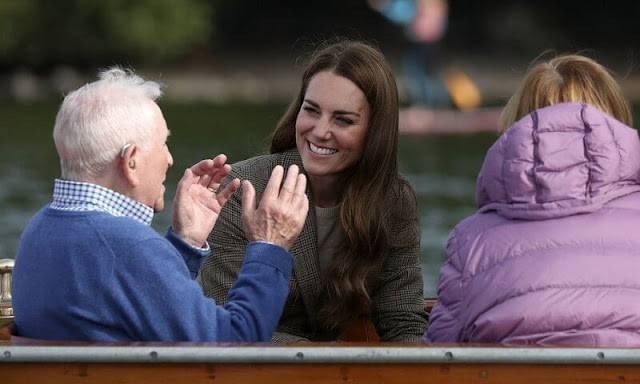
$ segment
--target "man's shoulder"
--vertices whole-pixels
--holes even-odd
[[[156,261],[165,263],[169,260],[175,261],[180,259],[178,251],[175,248],[168,240],[151,227],[126,217],[104,216],[92,218],[92,224],[98,236],[98,241],[104,249],[108,249],[128,268],[137,265],[142,266],[147,265],[148,259],[155,259]]]
[[[160,249],[171,245],[151,228],[130,218],[116,217],[104,212],[94,211],[66,211],[46,207],[35,215],[23,233],[17,253],[26,260],[36,261],[42,259],[42,255],[47,255],[50,260],[66,260],[71,254],[88,255],[82,259],[89,263],[100,263],[109,259],[108,255],[129,255],[136,249],[143,247],[151,249]]]
[[[110,240],[124,242],[133,242],[142,241],[150,239],[162,238],[153,228],[128,217],[118,217],[107,214],[102,214],[90,217],[91,222],[106,240]]]
[[[114,216],[108,213],[99,211],[71,211],[54,209],[47,206],[34,216],[32,221],[42,226],[55,226],[71,236],[85,237],[93,235],[96,235],[108,241],[123,242],[139,241],[161,236],[150,227],[131,218]]]

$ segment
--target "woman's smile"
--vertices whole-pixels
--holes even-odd
[[[312,142],[308,141],[310,151],[315,154],[324,156],[328,156],[336,154],[338,151],[337,149],[333,148],[316,145]]]

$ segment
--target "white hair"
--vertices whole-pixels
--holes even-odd
[[[54,141],[60,159],[62,179],[84,181],[91,177],[100,175],[117,156],[126,144],[134,144],[144,148],[154,134],[153,127],[154,110],[150,108],[148,102],[155,102],[162,94],[160,83],[146,81],[131,70],[125,70],[119,67],[113,67],[99,73],[99,80],[85,85],[66,96],[57,115],[53,133]]]

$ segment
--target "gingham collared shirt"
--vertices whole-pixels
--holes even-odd
[[[154,214],[153,209],[128,197],[104,187],[92,183],[80,182],[56,179],[54,185],[53,200],[49,207],[53,209],[69,211],[99,211],[108,213],[114,216],[131,218],[145,225],[150,225]]]

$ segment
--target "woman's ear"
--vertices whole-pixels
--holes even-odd
[[[139,177],[138,166],[139,154],[140,152],[135,144],[127,144],[122,150],[120,154],[119,168],[122,174],[124,179],[131,187],[135,187],[139,185],[140,181]]]

